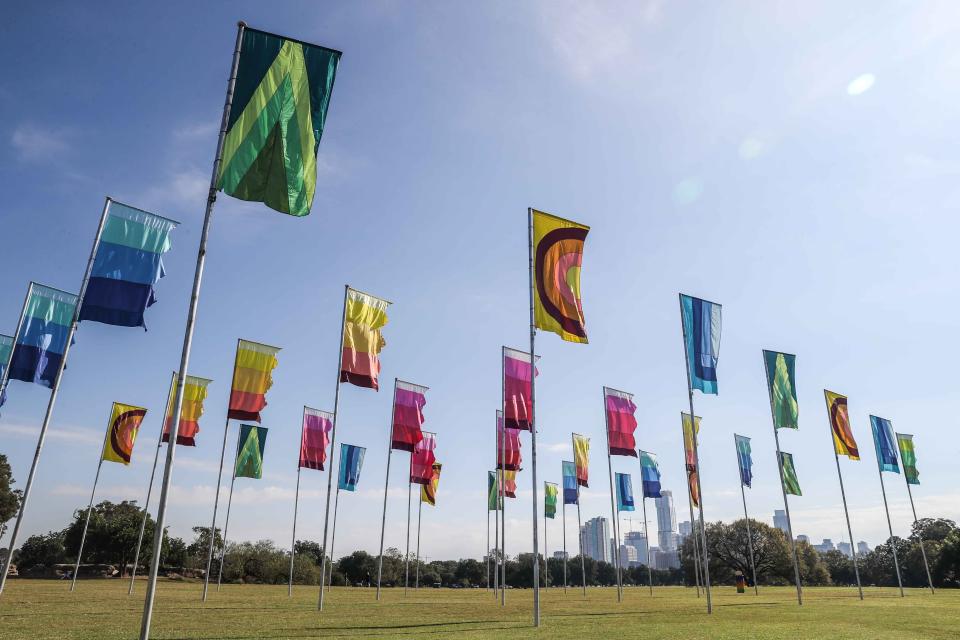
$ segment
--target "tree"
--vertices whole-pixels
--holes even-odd
[[[312,562],[320,567],[324,557],[324,553],[321,547],[317,542],[304,540],[297,540],[294,546],[296,556],[302,556],[310,558]]]
[[[209,531],[210,527],[200,526],[196,526],[191,528],[195,536],[193,541],[187,546],[186,550],[187,560],[184,566],[195,568],[205,569],[207,560],[210,541]],[[214,552],[215,554],[223,547],[223,540],[220,528],[214,528]]]
[[[103,501],[92,508],[86,540],[84,545],[82,562],[90,564],[111,564],[124,571],[127,561],[132,561],[143,516],[143,512],[134,501],[125,501],[118,503]],[[74,521],[64,530],[65,538],[64,543],[69,557],[75,560],[79,550],[87,509],[83,508],[74,512]],[[148,561],[152,544],[154,524],[149,515],[141,552],[143,561]]]
[[[19,571],[37,566],[43,566],[48,567],[65,562],[66,558],[64,543],[64,531],[33,535],[27,538],[15,552],[13,560]]]
[[[721,522],[707,523],[707,544],[710,565],[711,583],[733,583],[736,571],[740,571],[744,576],[752,576],[746,521],[741,519],[728,525]],[[750,527],[758,582],[770,584],[792,583],[794,579],[789,544],[783,532],[751,518]],[[688,585],[694,583],[694,555],[698,551],[695,536],[687,536],[682,548],[683,567]]]
[[[841,585],[850,586],[856,584],[856,575],[852,558],[837,550],[831,550],[820,554],[821,560],[829,573],[832,583],[836,585]]]
[[[14,517],[18,512],[22,493],[19,489],[15,490],[11,486],[16,483],[12,475],[12,471],[5,454],[0,454],[0,538],[2,538],[7,526],[6,523]]]
[[[362,550],[358,550],[347,556],[341,558],[338,563],[338,570],[344,577],[349,585],[366,585],[375,584],[377,568],[377,558]]]
[[[936,564],[931,567],[934,577],[935,584],[939,586],[960,587],[960,529],[954,529],[942,542]]]
[[[800,572],[801,584],[809,586],[826,586],[831,583],[830,574],[826,566],[822,561],[819,554],[808,541],[796,541],[796,551],[798,559],[798,567]]]

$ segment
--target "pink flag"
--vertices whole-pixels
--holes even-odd
[[[637,408],[632,399],[633,395],[628,393],[604,387],[604,396],[609,448],[610,455],[631,456],[638,457],[634,433],[638,425],[634,414]]]
[[[531,357],[528,353],[504,347],[502,351],[503,359],[503,379],[504,412],[505,424],[508,429],[530,430],[530,418],[532,413],[531,388],[532,374]]]
[[[436,461],[434,450],[436,446],[436,434],[429,432],[422,432],[422,440],[419,441],[414,448],[410,460],[410,482],[423,485],[429,484],[433,476],[433,465]]]
[[[497,411],[497,422],[498,432],[497,445],[497,468],[516,471],[521,469],[522,458],[521,454],[520,429],[505,428],[502,411]]]
[[[422,410],[426,403],[425,397],[426,387],[398,380],[395,385],[395,389],[391,445],[392,449],[413,452],[415,447],[422,437],[421,427],[424,421],[424,416]]]
[[[320,470],[324,470],[324,464],[326,460],[326,450],[330,443],[330,435],[333,425],[333,414],[315,409],[304,407],[299,467]]]

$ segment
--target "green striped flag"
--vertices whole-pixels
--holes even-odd
[[[913,440],[913,435],[897,433],[896,437],[906,480],[908,484],[919,485],[919,472],[916,465],[917,461]]]
[[[794,464],[792,454],[784,452],[780,452],[780,459],[782,474],[784,488],[787,494],[802,496],[802,494]]]
[[[218,188],[227,194],[242,200],[262,202],[272,209],[295,216],[304,216],[310,213],[316,186],[317,154],[341,52],[252,29],[244,28],[233,97],[218,178]]]
[[[796,392],[795,363],[796,355],[764,350],[763,353],[775,428],[798,428],[798,404]]]
[[[498,510],[497,481],[496,473],[492,471],[488,471],[488,510]]]
[[[555,517],[557,509],[558,491],[558,485],[554,483],[546,482],[544,484],[544,513],[545,517],[553,519]]]
[[[267,433],[267,428],[243,424],[240,429],[235,467],[235,477],[245,477],[257,479],[262,478],[263,455]]]

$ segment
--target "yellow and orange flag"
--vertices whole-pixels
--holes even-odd
[[[348,289],[344,314],[343,347],[341,357],[340,381],[375,390],[379,390],[380,359],[379,354],[386,344],[381,330],[388,322],[387,309],[391,302],[353,289]]]
[[[845,455],[852,460],[859,460],[859,453],[856,441],[853,435],[849,419],[847,397],[828,390],[824,390],[829,420],[833,437],[835,452],[839,455]]]
[[[581,299],[580,275],[585,241],[590,227],[532,209],[533,259],[534,315],[536,328],[558,334],[564,341],[588,343]]]
[[[584,487],[588,487],[589,473],[589,457],[590,441],[587,437],[574,433],[572,436],[574,455],[574,462],[576,470],[576,476],[578,485]]]
[[[699,507],[700,497],[697,458],[694,443],[700,429],[701,417],[697,416],[695,420],[695,426],[691,425],[690,415],[682,412],[682,419],[683,437],[685,453],[685,464],[688,481],[689,494],[694,506]]]
[[[120,463],[126,465],[130,463],[136,436],[147,411],[145,408],[114,402],[102,452],[102,460]]]
[[[238,341],[228,414],[229,419],[261,422],[260,411],[267,406],[266,394],[273,384],[272,372],[278,363],[277,355],[282,349],[242,339]]]

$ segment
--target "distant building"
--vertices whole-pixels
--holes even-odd
[[[612,562],[612,549],[609,524],[607,519],[603,517],[595,517],[584,524],[581,529],[581,534],[583,541],[583,549],[584,555],[598,561],[608,562]]]
[[[668,490],[661,490],[661,497],[655,499],[658,524],[658,542],[661,549],[666,550],[677,549],[678,545],[677,524],[675,511],[672,496],[672,491]]]
[[[620,560],[622,568],[628,568],[636,566],[642,563],[643,558],[639,556],[635,547],[623,543],[620,548]]]
[[[801,534],[796,536],[796,540],[799,542],[804,542],[809,543],[810,541],[809,536],[808,536],[804,534]]]
[[[650,555],[652,555],[652,563],[654,569],[661,570],[675,569],[680,567],[679,553],[674,549],[665,550],[658,549]]]
[[[553,558],[561,560],[568,560],[570,555],[566,552],[561,550],[562,551],[555,551],[553,554]]]
[[[836,550],[835,546],[831,539],[823,539],[822,543],[814,546],[817,551],[821,553],[825,553],[829,551]]]
[[[679,523],[679,535],[681,542],[692,534],[692,524],[688,521],[683,521]]]
[[[845,542],[840,542],[836,544],[836,549],[848,557],[852,557],[852,548],[850,544]]]
[[[631,547],[636,551],[636,561],[640,564],[646,564],[648,549],[648,542],[642,532],[634,531],[629,531],[624,536],[624,545]]]
[[[859,541],[857,544],[857,550],[858,554],[866,554],[870,553],[871,549],[865,541]]]
[[[789,531],[788,523],[785,511],[783,510],[775,510],[774,512],[773,521],[774,527],[780,530],[789,535],[788,531]]]

